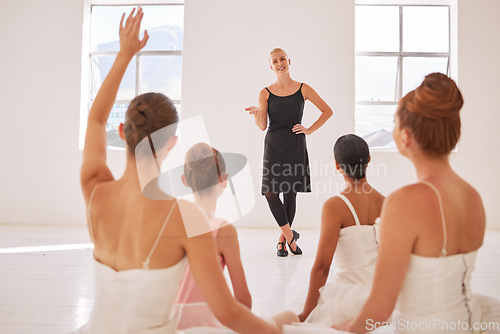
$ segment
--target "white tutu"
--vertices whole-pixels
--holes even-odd
[[[370,284],[364,284],[340,283],[333,284],[329,283],[320,289],[320,298],[316,307],[305,321],[308,322],[330,326],[336,324],[340,324],[347,320],[351,319],[358,314],[369,295],[370,291]]]
[[[481,334],[500,334],[500,302],[497,300],[491,297],[478,294],[473,294],[473,298],[478,305],[480,310],[481,318],[480,320],[481,324],[486,329],[480,331]]]

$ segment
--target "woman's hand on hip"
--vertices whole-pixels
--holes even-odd
[[[304,126],[300,124],[296,124],[292,129],[292,131],[296,134],[303,134],[308,135],[312,134],[312,132],[309,128],[305,128]]]

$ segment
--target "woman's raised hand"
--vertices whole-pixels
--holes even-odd
[[[124,54],[130,57],[132,57],[144,47],[148,41],[149,37],[146,29],[144,32],[144,36],[141,41],[139,38],[140,25],[144,14],[140,6],[136,15],[134,15],[136,9],[134,8],[128,17],[124,26],[123,24],[125,16],[125,12],[122,16],[120,23],[119,33],[120,37],[120,53]]]
[[[256,115],[260,112],[260,108],[255,106],[252,106],[244,109],[249,112],[250,115]]]

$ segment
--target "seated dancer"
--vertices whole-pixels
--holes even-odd
[[[329,326],[352,318],[359,310],[368,296],[370,289],[375,267],[378,249],[374,224],[381,211],[384,197],[368,183],[366,175],[366,168],[370,160],[370,155],[367,143],[361,138],[351,133],[340,137],[335,144],[334,151],[337,171],[343,175],[346,185],[345,189],[338,195],[330,198],[323,205],[321,220],[321,233],[314,264],[311,271],[309,289],[303,311],[299,316],[300,320]],[[334,260],[333,279],[326,284],[333,258]]]
[[[485,232],[486,219],[481,197],[478,192],[452,169],[448,159],[460,136],[461,121],[459,113],[463,103],[462,95],[454,81],[441,73],[428,74],[420,86],[406,95],[399,103],[396,113],[393,135],[399,152],[410,160],[416,171],[418,183],[406,186],[392,193],[384,203],[381,219],[379,252],[374,279],[370,295],[356,316],[335,326],[339,329],[357,333],[362,333],[373,329],[376,323],[383,323],[392,315],[394,331],[398,333],[492,333],[498,329],[500,318],[500,303],[489,297],[471,294],[470,280],[478,250],[482,245]]]
[[[227,186],[228,176],[226,169],[226,162],[222,154],[217,150],[204,143],[198,143],[187,151],[184,168],[183,183],[193,190],[194,203],[198,205],[206,216],[212,228],[217,248],[217,254],[222,269],[227,266],[236,300],[251,309],[252,299],[246,281],[244,270],[241,262],[239,244],[235,227],[223,219],[215,218],[217,200],[222,194]],[[190,328],[196,332],[194,327],[201,331],[210,330],[206,327],[216,327],[221,328],[220,333],[227,333],[231,332],[216,319],[198,288],[189,267],[187,265],[172,313],[172,318],[179,332]],[[263,319],[279,328],[285,323],[297,322],[297,317],[289,310]],[[215,329],[210,329],[211,333],[216,333]]]
[[[221,153],[217,150],[204,143],[198,143],[188,150],[184,167],[183,183],[193,190],[194,201],[202,210],[206,216],[211,226],[217,247],[217,256],[222,269],[227,265],[236,300],[251,310],[252,300],[247,284],[243,267],[241,262],[239,244],[235,227],[223,219],[214,217],[218,197],[222,194],[227,186],[228,175],[226,171],[226,163]],[[194,280],[189,266],[187,265],[173,309],[172,319],[177,323],[176,329],[180,330],[197,326],[213,326],[218,327],[222,326],[213,314],[205,301]]]

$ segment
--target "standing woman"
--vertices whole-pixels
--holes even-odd
[[[301,249],[297,246],[296,241],[299,237],[299,233],[291,229],[296,209],[296,198],[297,192],[311,192],[308,155],[305,136],[313,133],[321,127],[333,114],[332,110],[313,88],[306,84],[293,80],[290,75],[289,70],[291,62],[284,50],[277,48],[270,52],[270,67],[276,75],[276,82],[261,90],[259,96],[259,107],[253,106],[245,109],[254,116],[255,124],[263,131],[268,130],[266,134],[263,161],[262,195],[266,197],[271,211],[281,230],[277,247],[277,255],[285,258],[288,254],[285,245],[285,240],[293,254],[302,254]],[[321,116],[308,129],[301,124],[305,100],[310,100],[321,112]],[[280,199],[279,193],[283,193],[283,203]]]

